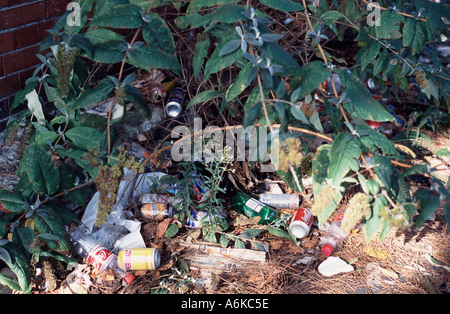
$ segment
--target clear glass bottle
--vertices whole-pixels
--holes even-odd
[[[118,265],[117,256],[105,247],[98,241],[86,233],[78,226],[73,226],[69,229],[68,233],[70,237],[71,248],[74,253],[82,258],[86,262],[101,271],[106,271],[111,270],[125,280],[129,284],[134,280],[134,276],[132,274],[124,272]]]
[[[275,221],[278,217],[276,210],[249,196],[243,193],[238,192],[233,196],[231,200],[233,208],[237,211],[244,214],[249,217],[261,216],[260,224],[269,224]]]

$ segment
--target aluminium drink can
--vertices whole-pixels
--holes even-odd
[[[125,271],[148,270],[153,270],[157,269],[160,265],[160,252],[155,248],[132,248],[130,249],[124,249],[119,252],[118,257],[118,264],[121,269]]]
[[[305,208],[299,208],[299,209],[295,211],[291,219],[289,226],[290,232],[296,236],[296,237],[300,239],[306,237],[309,233],[313,221],[313,217],[312,212]]]
[[[167,115],[173,118],[178,117],[181,112],[186,98],[186,94],[182,88],[178,87],[175,87],[170,94],[168,101],[166,105],[166,111]]]

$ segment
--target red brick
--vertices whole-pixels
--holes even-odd
[[[19,82],[17,73],[12,75],[1,78],[0,79],[0,98],[2,98],[13,94],[19,90]]]
[[[35,44],[39,41],[38,38],[37,26],[38,25],[35,24],[28,26],[13,31],[14,48],[19,49],[27,47]]]
[[[5,54],[3,53],[9,52],[14,50],[14,44],[13,39],[12,32],[7,32],[0,34],[0,54]]]
[[[3,63],[3,57],[0,56],[0,77],[4,76]]]
[[[33,3],[7,9],[1,12],[3,18],[0,21],[0,29],[7,29],[23,25],[42,19],[46,17],[46,4],[42,1]]]
[[[38,23],[37,27],[38,29],[38,41],[42,41],[42,40],[50,35],[51,34],[47,31],[53,28],[56,22],[56,19],[51,19],[53,20],[48,20]]]
[[[26,84],[25,85],[26,80],[33,76],[33,73],[35,69],[35,67],[33,67],[33,68],[22,71],[21,71],[18,73],[19,77],[19,89],[23,89],[24,88]]]
[[[39,59],[35,56],[39,51],[39,44],[17,51],[7,54],[3,56],[4,64],[4,70],[6,74],[14,73],[23,69],[29,68],[39,63]]]
[[[0,0],[0,8],[3,7],[5,7],[9,5],[9,3],[10,5],[9,0]]]
[[[47,4],[47,17],[51,17],[58,16],[62,15],[67,9],[67,6],[69,1],[61,0],[46,0]]]

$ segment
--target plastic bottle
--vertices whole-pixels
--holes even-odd
[[[70,241],[72,245],[72,251],[79,256],[86,262],[101,271],[111,270],[125,280],[128,285],[134,280],[134,275],[124,272],[118,265],[117,256],[105,247],[98,241],[91,236],[87,234],[78,226],[72,226],[69,230]]]
[[[243,193],[238,192],[233,196],[231,200],[233,208],[237,211],[244,214],[249,217],[261,216],[260,224],[268,224],[274,222],[278,218],[277,213],[274,209],[255,199]]]
[[[332,253],[340,248],[348,234],[341,229],[341,225],[343,217],[344,217],[344,213],[340,213],[329,227],[326,234],[322,238],[320,244],[324,246],[322,246],[322,253],[327,256],[330,256]]]
[[[264,194],[260,194],[259,196],[259,200],[263,203],[270,206],[277,208],[282,208],[297,209],[299,206],[299,196],[296,194],[278,194],[266,193]]]

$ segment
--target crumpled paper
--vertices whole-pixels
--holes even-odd
[[[349,264],[340,258],[338,257],[330,256],[323,262],[319,265],[318,270],[321,274],[328,277],[344,272],[350,272],[354,270],[354,268]]]

